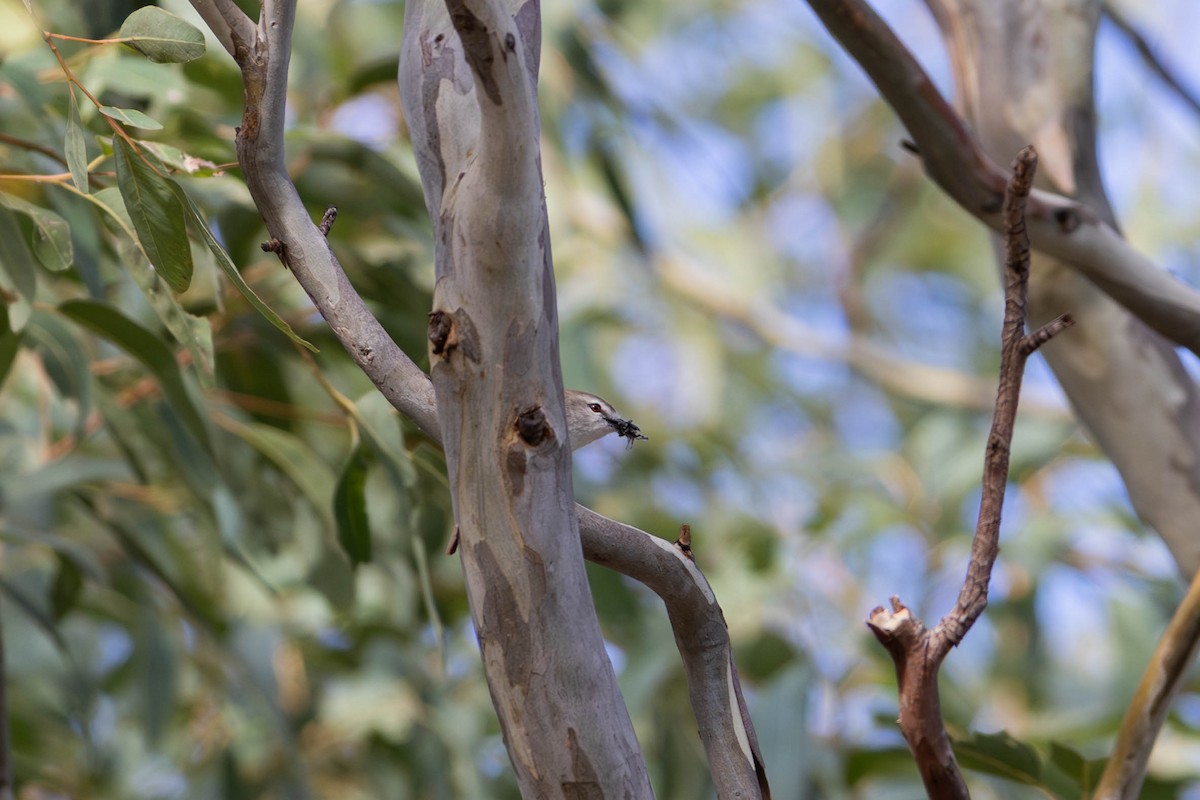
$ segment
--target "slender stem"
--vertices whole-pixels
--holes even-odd
[[[48,146],[39,143],[26,140],[4,133],[0,133],[0,143],[6,144],[16,147],[37,152],[42,154],[62,164],[66,165],[66,158]]]
[[[49,38],[84,43],[94,45],[121,44],[132,40],[129,38],[117,38],[95,39],[74,36],[52,32],[45,32],[44,36]]]
[[[105,107],[79,80],[55,44],[54,39],[56,35],[49,31],[42,31],[43,38],[54,55],[70,84],[78,88],[99,111]],[[103,117],[114,133],[124,139],[133,147],[135,151],[141,153],[136,143],[116,121],[101,112]]]

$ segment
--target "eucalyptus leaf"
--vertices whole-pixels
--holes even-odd
[[[21,232],[15,214],[6,208],[0,207],[0,287],[8,297],[6,308],[6,330],[22,331],[31,316],[37,288],[37,273],[32,253]]]
[[[177,63],[190,61],[205,55],[205,37],[199,29],[177,16],[155,6],[146,6],[132,13],[125,21],[118,34],[130,46],[152,61],[159,63]]]
[[[365,444],[360,442],[353,450],[338,480],[334,495],[334,513],[337,525],[338,540],[353,566],[372,561],[372,546],[365,492],[367,474],[370,461],[370,451]]]
[[[266,457],[298,487],[331,533],[336,526],[332,511],[332,489],[338,481],[333,471],[304,440],[272,426],[259,423],[243,423],[227,419],[223,426],[244,440]]]
[[[197,439],[211,451],[211,439],[207,425],[185,383],[182,372],[171,350],[158,336],[127,317],[115,308],[103,302],[90,300],[71,300],[60,304],[59,311],[65,316],[95,332],[127,352],[147,367],[156,377],[170,406]]]
[[[31,245],[34,253],[43,266],[53,271],[62,271],[73,263],[73,247],[68,224],[60,215],[55,212],[8,193],[0,193],[0,204],[29,218],[33,226]]]
[[[64,397],[75,400],[78,408],[78,423],[81,427],[91,410],[92,378],[88,357],[72,331],[57,317],[40,311],[35,312],[26,331],[27,343],[32,345],[41,358],[43,367],[60,394]]]
[[[69,94],[69,112],[64,149],[69,170],[76,188],[85,193],[89,191],[89,182],[87,164],[86,134],[80,116],[73,86]]]
[[[164,125],[143,112],[136,109],[128,109],[107,105],[99,106],[100,113],[129,126],[145,130],[161,130]]]
[[[1002,731],[994,734],[976,733],[969,739],[955,741],[953,745],[954,751],[963,767],[1028,785],[1041,785],[1043,777],[1043,761],[1034,747],[1018,740],[1006,732]]]
[[[295,333],[291,326],[263,301],[247,283],[224,248],[212,233],[199,208],[178,184],[171,183],[180,202],[212,253],[222,271],[230,281],[256,310],[274,326],[294,342],[313,352],[319,352],[315,346]]]
[[[160,175],[122,138],[118,137],[115,142],[114,156],[120,193],[143,250],[155,269],[175,292],[184,292],[190,284],[194,269],[187,235],[183,204],[179,200],[173,181]]]
[[[50,598],[51,611],[56,621],[60,621],[75,605],[82,591],[83,585],[83,578],[81,572],[72,559],[59,555],[58,566],[51,589]]]
[[[8,330],[0,331],[0,388],[2,388],[14,362],[21,343],[21,333]]]
[[[178,668],[175,652],[176,646],[164,627],[164,623],[154,612],[154,604],[142,603],[139,609],[137,631],[135,661],[138,685],[141,690],[141,720],[147,745],[152,749],[159,747],[168,722],[176,707],[177,682],[176,675]]]

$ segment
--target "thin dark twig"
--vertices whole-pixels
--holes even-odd
[[[1104,2],[1103,9],[1105,16],[1130,40],[1149,69],[1197,115],[1200,116],[1200,99],[1187,87],[1182,82],[1157,53],[1143,33],[1111,2]]]
[[[1030,146],[1018,153],[1005,194],[1003,208],[1005,255],[1005,313],[1002,329],[1001,368],[992,425],[985,454],[980,512],[964,583],[954,607],[933,629],[929,629],[894,596],[890,610],[875,608],[867,624],[892,657],[896,667],[900,705],[899,722],[930,798],[964,800],[970,796],[956,761],[940,710],[937,677],[940,666],[951,648],[960,642],[986,607],[992,570],[998,554],[1001,512],[1007,483],[1011,443],[1023,373],[1027,358],[1036,348],[1072,323],[1065,315],[1030,334],[1024,333],[1031,252],[1024,212],[1037,164],[1036,151]]]
[[[985,608],[992,570],[998,553],[1001,512],[1007,482],[1011,443],[1024,367],[1032,342],[1024,335],[1030,263],[1030,244],[1026,228],[1024,210],[1036,170],[1037,156],[1032,146],[1026,146],[1016,157],[1003,204],[1005,256],[1005,311],[1001,337],[1002,358],[996,404],[985,456],[981,504],[966,578],[954,609],[942,619],[934,630],[935,649],[939,661],[953,646],[958,644]]]
[[[66,159],[52,148],[39,143],[30,141],[4,133],[0,133],[0,142],[15,147],[40,153],[63,165],[67,164]]]

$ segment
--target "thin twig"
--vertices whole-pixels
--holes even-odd
[[[959,643],[985,609],[993,566],[998,555],[1001,514],[1007,481],[1010,451],[1025,361],[1038,346],[1072,323],[1066,315],[1029,335],[1025,333],[1030,251],[1023,210],[1033,181],[1037,158],[1033,147],[1025,147],[1015,159],[1003,206],[1005,226],[1005,313],[1002,331],[1000,376],[992,425],[986,448],[980,510],[966,576],[955,606],[931,631],[894,596],[890,612],[881,607],[873,610],[867,624],[892,657],[897,669],[901,730],[912,752],[929,798],[968,799],[967,787],[959,769],[941,716],[937,680],[939,668],[952,647]]]
[[[52,159],[61,164],[66,165],[67,163],[66,159],[52,148],[48,146],[35,142],[30,141],[4,133],[0,133],[0,142],[18,148],[34,151],[42,154]]]
[[[233,0],[191,0],[191,4],[213,33],[216,38],[230,55],[235,57],[239,44],[247,46],[255,40],[255,27],[253,22],[236,4]]]

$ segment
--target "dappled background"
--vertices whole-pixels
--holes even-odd
[[[895,593],[928,620],[949,610],[965,569],[998,360],[1001,294],[986,232],[924,180],[897,121],[800,1],[546,3],[542,68],[543,160],[558,279],[563,369],[567,385],[605,395],[651,437],[630,450],[613,436],[574,455],[578,499],[603,513],[672,540],[683,522],[724,609],[776,798],[915,797],[921,788],[897,728],[893,666],[862,620]],[[91,206],[55,182],[0,181],[0,290],[18,349],[0,389],[0,596],[16,774],[21,797],[237,798],[242,797],[517,797],[477,656],[457,559],[442,554],[452,526],[442,455],[373,392],[275,256],[259,250],[266,235],[233,162],[241,92],[238,71],[218,46],[190,64],[154,64],[125,47],[58,43],[81,82],[106,104],[143,111],[163,128],[136,134],[158,142],[251,287],[321,352],[309,356],[252,309],[199,243],[193,285],[180,299],[212,342],[211,375],[170,336],[127,272],[128,254]],[[992,606],[943,669],[943,710],[956,737],[1005,732],[1068,771],[1076,759],[1101,756],[1180,589],[1171,557],[1134,519],[1118,477],[1080,433],[1043,362],[1029,364]],[[407,353],[424,366],[433,246],[394,83],[403,3],[305,0],[295,34],[288,161],[315,218],[330,204],[342,212],[329,238],[354,282]],[[1122,32],[1104,23],[1098,51],[1102,165],[1116,210],[1133,244],[1195,285],[1200,117],[1154,78]],[[601,568],[589,567],[601,622],[660,798],[707,798],[710,788],[681,669],[661,603],[645,589]],[[61,71],[20,2],[0,3],[0,173],[62,174],[62,155],[69,105]],[[173,392],[136,351],[112,346],[58,306],[71,298],[104,299],[181,354],[185,384]],[[1154,754],[1148,797],[1200,779],[1200,694],[1185,690]],[[1200,8],[1178,0],[1128,10],[1166,61],[1198,88]],[[136,4],[34,1],[39,26],[78,37],[109,36]],[[922,3],[876,3],[948,94],[946,55]],[[51,272],[20,200],[54,210],[71,224],[75,266]],[[985,758],[998,739],[979,739],[963,761],[978,797],[1041,797]],[[351,569],[334,534],[361,486],[372,532],[370,561]],[[112,134],[88,103],[79,106],[92,160]],[[94,163],[93,192],[115,185],[111,160]],[[387,445],[391,459],[360,455],[364,430]],[[196,441],[187,408],[199,408],[212,445]],[[184,1],[161,6],[195,20]]]

